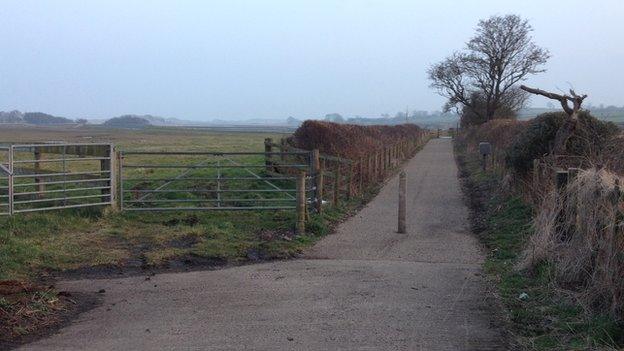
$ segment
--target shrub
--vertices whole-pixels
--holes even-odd
[[[552,153],[558,132],[567,122],[569,118],[564,112],[546,113],[531,120],[526,127],[518,136],[510,147],[506,157],[507,166],[520,174],[526,173],[531,170],[533,160]],[[608,142],[617,132],[617,126],[610,122],[600,121],[586,112],[581,112],[577,121],[573,127],[572,132],[566,143],[564,152],[559,156],[570,156],[593,159],[604,150]]]
[[[301,125],[288,142],[295,147],[308,150],[317,149],[322,153],[352,159],[356,159],[370,154],[378,150],[385,145],[391,145],[401,140],[416,138],[423,135],[423,129],[413,124],[408,124],[393,126],[364,126],[348,124],[340,124],[324,121],[307,120]]]

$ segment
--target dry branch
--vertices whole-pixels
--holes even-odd
[[[536,95],[540,95],[550,99],[559,101],[562,107],[566,113],[574,119],[576,119],[578,112],[581,108],[582,103],[587,96],[586,94],[580,96],[576,94],[574,90],[570,89],[570,95],[572,96],[558,94],[550,92],[535,88],[531,88],[523,85],[520,88],[525,91]],[[567,102],[572,102],[573,106],[571,108]]]

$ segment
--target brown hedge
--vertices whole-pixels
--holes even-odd
[[[364,126],[348,124],[340,124],[323,121],[307,120],[299,127],[289,141],[295,147],[308,150],[317,149],[322,153],[350,159],[356,159],[370,154],[385,146],[393,145],[401,140],[405,140],[419,137],[424,133],[423,129],[413,124],[408,124],[392,126]]]

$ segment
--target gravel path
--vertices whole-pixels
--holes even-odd
[[[245,266],[215,271],[161,274],[146,280],[143,276],[117,279],[69,281],[59,284],[60,288],[72,291],[94,291],[105,289],[104,304],[82,315],[72,324],[53,336],[25,346],[24,350],[290,350],[505,350],[501,330],[497,328],[485,282],[481,275],[482,254],[475,238],[469,234],[466,208],[462,201],[450,139],[434,139],[405,166],[408,176],[408,234],[396,234],[397,177],[393,178],[367,207],[337,228],[337,233],[322,240],[306,254],[304,259]]]

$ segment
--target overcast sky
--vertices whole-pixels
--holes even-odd
[[[428,87],[426,68],[458,49],[472,36],[478,20],[496,14],[516,13],[530,20],[536,43],[549,49],[552,55],[545,72],[527,83],[546,89],[568,89],[571,84],[580,92],[589,94],[589,104],[624,105],[624,0],[566,1],[465,1],[447,0],[425,1],[261,0],[253,1],[130,1],[1,0],[0,12],[2,22],[0,34],[0,110],[40,111],[73,118],[100,118],[126,114],[149,114],[195,120],[260,118],[317,117],[333,112],[373,117],[406,109],[438,110],[444,101]],[[532,105],[545,106],[546,100],[534,97]]]

